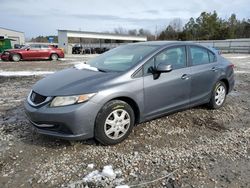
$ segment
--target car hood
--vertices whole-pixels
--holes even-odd
[[[4,51],[11,52],[16,52],[25,51],[22,49],[8,49]]]
[[[58,72],[51,75],[39,81],[34,85],[32,89],[37,93],[38,93],[44,96],[61,96],[74,95],[92,93],[98,92],[100,90],[106,87],[108,82],[109,81],[119,75],[117,72],[102,72],[85,69],[80,70],[75,68],[70,68]]]

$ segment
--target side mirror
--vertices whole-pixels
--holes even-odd
[[[29,48],[25,49],[28,51],[31,49]]]
[[[172,65],[171,64],[167,64],[162,63],[158,64],[158,66],[156,67],[156,71],[160,73],[167,72],[173,71],[172,70]]]

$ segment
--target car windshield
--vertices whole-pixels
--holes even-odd
[[[157,46],[149,45],[124,45],[126,46],[121,46],[107,52],[93,59],[88,62],[89,65],[98,69],[102,71],[111,71],[120,72],[125,71],[129,69],[135,65],[140,61],[146,57],[148,55],[157,49]]]

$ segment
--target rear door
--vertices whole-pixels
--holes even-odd
[[[146,63],[145,63],[143,67],[144,73],[143,81],[144,85],[144,113],[147,120],[154,116],[186,106],[189,104],[190,86],[189,67],[187,67],[186,48],[185,46],[177,46],[175,47],[167,48]],[[170,61],[173,69],[171,72],[161,73],[159,78],[155,79],[153,75],[150,71],[150,67],[155,67],[160,63],[164,63],[164,60],[168,65]]]
[[[48,59],[50,56],[51,48],[47,45],[41,45],[41,48],[39,52],[39,58],[44,59]]]
[[[199,104],[205,102],[210,99],[210,96],[213,88],[218,77],[219,71],[217,60],[215,54],[206,48],[198,46],[193,45],[189,45],[189,56],[191,71],[191,87],[190,100],[190,104]]]

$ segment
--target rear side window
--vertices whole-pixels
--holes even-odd
[[[216,62],[216,57],[212,52],[208,51],[209,56],[209,60],[212,64],[212,62]]]
[[[206,48],[195,47],[197,46],[192,46],[191,45],[190,50],[192,61],[192,65],[200,65],[210,63],[209,54],[208,55],[208,50],[204,49]]]
[[[49,46],[47,45],[41,45],[41,48],[44,49],[49,49]]]

